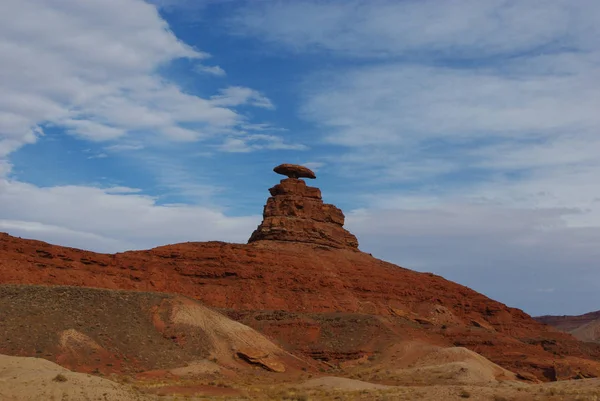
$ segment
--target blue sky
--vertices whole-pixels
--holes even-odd
[[[269,189],[279,178],[270,170],[282,161],[313,166],[326,201],[341,206],[347,217],[347,228],[358,236],[362,250],[409,268],[437,273],[532,314],[573,314],[600,309],[600,188],[595,185],[600,175],[600,86],[599,3],[595,1],[431,1],[331,1],[87,0],[7,0],[0,16],[0,213],[0,230],[13,234],[103,252],[143,249],[168,243],[213,240],[245,242],[258,223]]]

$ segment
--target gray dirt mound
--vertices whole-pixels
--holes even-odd
[[[39,356],[79,372],[112,373],[133,373],[151,370],[166,370],[183,367],[208,359],[227,367],[250,367],[240,356],[245,351],[262,357],[252,362],[268,370],[285,371],[285,360],[291,357],[258,332],[188,298],[166,294],[108,290],[76,287],[59,287],[2,285],[0,292],[0,353],[18,356]]]
[[[596,342],[600,343],[600,319],[597,319],[581,326],[569,332],[574,335],[578,339],[582,341],[589,342]]]

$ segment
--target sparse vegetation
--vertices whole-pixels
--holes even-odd
[[[57,374],[53,379],[53,381],[58,382],[66,382],[68,380],[66,376],[62,374]]]

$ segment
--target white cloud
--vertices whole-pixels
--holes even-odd
[[[596,156],[600,150],[600,113],[600,93],[596,89],[600,76],[600,47],[585,36],[582,28],[589,28],[588,34],[598,29],[590,26],[590,18],[600,14],[600,5],[592,4],[553,2],[543,13],[559,19],[553,24],[536,20],[537,11],[527,2],[484,2],[462,11],[465,16],[446,8],[445,32],[453,24],[452,34],[431,36],[439,27],[435,24],[439,9],[432,10],[433,16],[422,16],[421,2],[406,2],[392,6],[413,10],[410,14],[422,28],[416,31],[411,43],[425,50],[438,48],[468,50],[483,43],[490,47],[484,54],[472,53],[472,57],[483,57],[483,62],[463,62],[444,53],[436,64],[413,57],[410,62],[380,60],[358,67],[323,72],[305,81],[303,116],[325,130],[326,141],[347,147],[344,154],[326,159],[332,168],[383,186],[395,182],[411,183],[404,195],[414,192],[447,200],[461,194],[469,198],[494,202],[504,207],[533,208],[578,208],[586,213],[564,216],[564,221],[573,226],[600,227],[599,190],[591,184],[600,173],[600,162]],[[348,33],[375,40],[374,31],[363,30],[372,23],[366,18]],[[500,57],[501,53],[546,45],[546,53],[539,51],[508,58]],[[391,37],[384,44],[389,52],[406,51],[408,47],[400,35],[396,48]],[[510,28],[502,35],[486,29],[499,23]],[[382,15],[386,8],[379,3],[364,15]],[[341,53],[346,50],[328,42],[319,43]],[[352,14],[356,9],[336,5]],[[494,51],[497,59],[486,59]],[[556,43],[548,45],[548,38],[554,38]],[[361,7],[369,8],[369,4],[360,2]]]
[[[201,10],[212,3],[217,3],[222,4],[226,2],[231,2],[237,0],[147,0],[147,2],[155,5],[160,8],[168,11],[179,10],[183,10],[186,12],[186,16],[191,11],[196,11]],[[191,15],[197,16],[195,13]]]
[[[0,230],[5,230],[15,236],[27,238],[33,238],[64,246],[68,246],[82,249],[95,250],[99,252],[110,252],[127,247],[134,247],[134,243],[129,243],[120,239],[108,238],[89,232],[85,232],[73,230],[60,226],[44,224],[37,222],[0,219]]]
[[[282,132],[288,131],[288,129],[279,127],[276,127],[268,123],[245,123],[240,125],[240,129],[244,130],[262,132],[266,131],[275,132],[275,131]]]
[[[218,210],[199,206],[167,206],[157,204],[155,199],[138,193],[137,189],[118,187],[105,189],[81,186],[67,186],[42,188],[10,180],[0,180],[0,228],[8,231],[12,234],[35,238],[65,245],[106,252],[124,251],[128,249],[141,249],[175,242],[219,240],[246,242],[250,234],[260,221],[260,216],[228,217]],[[210,230],[198,229],[210,226]]]
[[[96,153],[98,154],[94,154],[87,157],[87,159],[101,159],[106,158],[109,156],[105,153]]]
[[[142,192],[141,189],[136,188],[122,187],[117,186],[115,187],[104,188],[103,191],[108,194],[127,194],[138,193]]]
[[[233,138],[229,137],[231,138],[226,138],[220,146],[220,150],[232,153],[245,153],[249,152],[253,150],[246,142],[244,139],[238,138]]]
[[[12,165],[5,160],[0,159],[0,178],[2,178],[6,176],[10,173],[12,169]]]
[[[394,64],[362,68],[334,74],[311,84],[304,109],[305,116],[331,129],[329,141],[352,146],[402,144],[410,145],[426,139],[437,138],[448,140],[487,139],[498,136],[521,140],[564,133],[573,130],[588,132],[600,125],[600,115],[595,111],[600,104],[600,96],[591,83],[600,79],[599,70],[594,62],[566,73],[550,74],[511,75],[510,70],[521,67],[517,62],[499,69],[460,69]],[[549,64],[561,61],[548,59]]]
[[[102,141],[115,139],[126,134],[126,130],[122,129],[111,127],[88,120],[77,120],[69,119],[62,121],[62,125],[67,128],[67,132],[77,136],[79,136],[92,141]]]
[[[245,92],[247,97],[228,102],[224,106],[183,91],[157,74],[157,69],[178,58],[206,59],[209,55],[187,45],[175,37],[154,6],[140,0],[101,0],[79,1],[7,0],[3,4],[0,20],[0,57],[3,61],[0,76],[0,157],[4,157],[25,144],[34,143],[44,125],[53,126],[86,140],[97,141],[122,140],[134,131],[139,138],[156,132],[168,140],[197,140],[224,130],[229,130],[246,120],[228,106],[247,104],[273,108],[269,100],[251,89],[236,87],[237,93]],[[222,73],[217,66],[211,70],[213,75]]]
[[[301,144],[285,143],[283,139],[277,136],[262,134],[250,134],[243,137],[230,137],[226,138],[219,148],[222,151],[233,153],[245,153],[257,150],[307,150],[308,146]]]
[[[326,165],[326,163],[322,162],[312,161],[308,161],[301,164],[311,169],[315,172],[318,172],[318,170]]]
[[[551,1],[537,0],[522,2],[507,0],[496,1],[466,0],[441,2],[436,0],[408,1],[380,0],[340,0],[324,1],[312,0],[300,2],[249,2],[247,7],[239,9],[230,22],[231,28],[242,34],[252,34],[293,51],[310,51],[335,52],[346,55],[359,56],[391,57],[407,54],[422,57],[432,53],[446,57],[463,57],[543,51],[543,47],[549,44],[558,43],[568,49],[574,40],[586,46],[595,46],[592,38],[597,36],[599,29],[596,23],[600,6],[593,0],[573,2],[566,0]]]
[[[195,67],[195,71],[199,73],[204,73],[216,76],[222,77],[226,75],[226,72],[219,66],[212,66],[198,65]]]
[[[274,109],[274,106],[270,100],[259,92],[253,89],[237,86],[232,86],[221,90],[219,95],[211,96],[211,104],[218,106],[237,106],[247,104],[257,107],[269,109]]]
[[[117,144],[108,146],[104,148],[105,150],[114,152],[131,151],[140,150],[144,148],[145,147],[141,144],[129,143],[124,143],[120,144]]]

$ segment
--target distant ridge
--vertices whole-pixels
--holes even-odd
[[[600,342],[600,311],[596,311],[580,315],[571,316],[567,315],[558,316],[548,315],[533,318],[540,322],[554,327],[560,330],[571,334],[582,341],[591,342]]]

